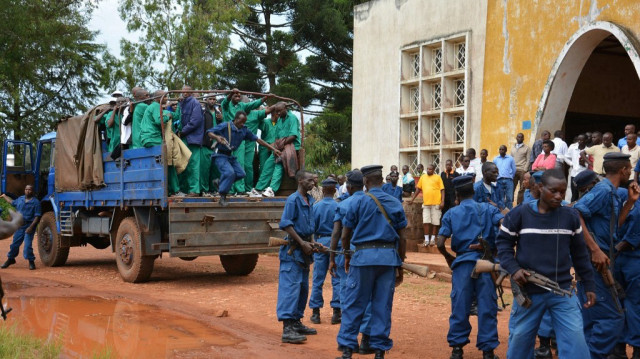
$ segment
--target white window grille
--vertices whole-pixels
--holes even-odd
[[[432,49],[432,57],[431,70],[432,74],[438,74],[442,72],[442,51],[441,47],[436,49]]]
[[[464,69],[466,66],[466,44],[463,42],[455,44],[455,68],[458,69]]]
[[[416,78],[420,76],[420,55],[419,53],[416,53],[412,54],[412,67],[413,77]]]
[[[412,112],[417,112],[419,111],[420,99],[419,87],[415,86],[417,87],[414,87],[410,88],[410,96],[411,106]]]
[[[418,121],[410,121],[411,142],[411,143],[413,147],[414,147],[418,146],[419,140]]]
[[[454,117],[454,134],[455,142],[458,143],[464,143],[465,134],[464,129],[465,131],[464,120],[464,115],[457,115],[455,116]]]
[[[409,163],[410,173],[415,174],[417,173],[418,162],[418,158],[417,154],[409,154],[408,157]]]
[[[430,156],[431,164],[433,164],[435,168],[435,173],[438,174],[440,173],[440,154],[438,153],[431,153]]]
[[[458,106],[464,106],[465,102],[465,82],[462,78],[461,80],[457,80],[454,82],[455,88],[455,105]]]
[[[441,122],[439,117],[435,117],[431,119],[431,144],[434,145],[440,144],[441,140]]]
[[[452,153],[453,157],[452,160],[454,164],[454,169],[457,167],[461,166],[460,160],[463,153],[462,151],[455,151]]]
[[[442,93],[441,92],[441,84],[439,83],[434,83],[433,85],[432,83],[431,100],[431,107],[433,110],[437,110],[441,108]]]

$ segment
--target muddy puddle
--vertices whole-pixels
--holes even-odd
[[[121,300],[107,300],[97,297],[70,298],[62,297],[20,297],[8,299],[8,306],[13,308],[6,323],[10,324],[15,323],[20,330],[48,340],[58,340],[63,344],[62,354],[64,358],[90,358],[96,354],[105,352],[108,347],[112,357],[127,358],[215,357],[206,354],[217,352],[216,348],[236,345],[243,341],[228,333],[219,331],[196,320],[155,307]]]

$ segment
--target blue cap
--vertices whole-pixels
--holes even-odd
[[[334,179],[330,177],[321,182],[322,187],[323,186],[334,187],[338,182]]]
[[[347,181],[350,185],[363,186],[363,175],[361,171],[357,170],[353,170],[349,176],[347,177]]]
[[[574,183],[578,189],[586,186],[590,184],[595,180],[597,179],[597,173],[591,170],[587,169],[581,172],[573,178]]]
[[[631,156],[628,154],[626,154],[618,152],[611,152],[607,153],[603,156],[604,162],[616,160],[629,160]]]
[[[544,172],[545,171],[537,171],[533,173],[532,176],[534,179],[535,183],[541,183],[542,181],[542,176]]]
[[[473,184],[474,182],[474,177],[471,175],[464,175],[456,177],[452,180],[453,187],[457,189],[469,184]]]
[[[375,172],[380,172],[381,175],[383,166],[379,165],[369,165],[361,168],[361,171],[363,176],[367,176],[373,174],[377,173]]]

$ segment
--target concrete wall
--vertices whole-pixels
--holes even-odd
[[[399,158],[401,48],[411,44],[436,39],[470,30],[468,45],[469,56],[467,66],[471,69],[468,84],[468,100],[466,147],[478,147],[480,143],[480,116],[482,109],[482,96],[487,0],[374,0],[355,7],[354,26],[354,59],[352,138],[352,167],[359,167],[372,163],[384,165],[386,171],[392,164],[401,165]]]

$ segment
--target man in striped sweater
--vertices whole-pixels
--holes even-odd
[[[575,297],[560,296],[527,282],[529,271],[534,271],[555,281],[564,289],[570,289],[572,280],[570,270],[573,265],[586,291],[585,309],[593,306],[596,302],[594,276],[584,241],[579,216],[574,209],[561,206],[568,185],[561,170],[552,169],[543,174],[539,200],[522,204],[506,214],[497,239],[498,255],[501,265],[524,290],[529,296],[532,303],[529,308],[521,307],[514,301],[509,324],[510,333],[507,357],[512,359],[533,357],[536,333],[544,312],[549,310],[557,337],[559,358],[589,358],[589,351],[582,328],[582,315]],[[517,249],[514,253],[514,245]]]

